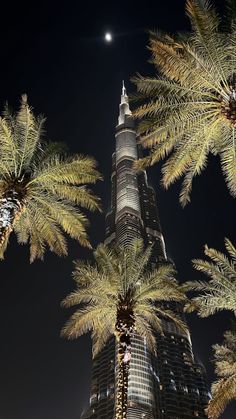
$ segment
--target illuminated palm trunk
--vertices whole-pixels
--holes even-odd
[[[131,356],[131,339],[134,333],[135,325],[135,321],[134,317],[133,310],[126,305],[124,309],[124,306],[119,307],[117,311],[116,334],[118,342],[117,358],[118,364],[118,372],[117,381],[116,396],[115,419],[127,419],[128,395],[128,381],[129,371]]]
[[[13,228],[16,221],[20,216],[24,208],[24,200],[20,198],[19,193],[13,190],[11,190],[4,195],[0,200],[0,247],[2,247],[8,238]]]

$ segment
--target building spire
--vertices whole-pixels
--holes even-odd
[[[124,79],[122,82],[122,94],[123,96],[127,96],[126,91],[125,84],[124,83]]]
[[[129,107],[129,102],[125,87],[124,80],[122,82],[122,88],[121,101],[119,107],[119,112],[118,125],[124,124],[125,122],[125,116],[131,116],[132,114]]]

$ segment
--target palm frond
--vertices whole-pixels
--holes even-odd
[[[228,259],[224,254],[214,249],[209,248],[205,245],[205,253],[211,260],[211,262],[199,259],[192,260],[194,268],[209,277],[209,281],[197,281],[187,282],[183,287],[184,291],[201,292],[198,295],[193,297],[191,301],[186,304],[185,309],[188,313],[196,310],[201,317],[206,317],[215,313],[218,311],[227,310],[232,311],[236,316],[236,281],[235,248],[228,238],[225,241],[226,248],[233,260]]]
[[[229,191],[234,197],[236,192],[235,135],[234,93],[235,85],[234,78],[236,58],[235,50],[236,42],[236,25],[232,24],[230,30],[222,32],[221,20],[211,3],[205,0],[187,0],[186,11],[191,23],[192,29],[190,34],[171,36],[159,32],[150,34],[150,50],[152,54],[152,62],[157,70],[157,75],[153,77],[144,77],[138,74],[133,80],[137,87],[135,99],[140,104],[134,112],[134,116],[141,121],[139,125],[140,142],[143,147],[150,150],[149,155],[135,163],[137,169],[142,170],[161,160],[168,158],[163,167],[163,185],[167,187],[184,175],[183,186],[180,195],[180,202],[184,207],[190,200],[193,178],[201,173],[207,165],[208,155],[212,153],[221,157],[222,168]]]
[[[4,119],[0,117],[0,155],[1,173],[3,169],[3,174],[7,173],[8,177],[11,172],[12,172],[16,175],[17,174],[18,154],[17,145],[12,135],[12,131],[5,120]]]
[[[92,330],[95,321],[98,326],[100,320],[102,322],[101,313],[101,308],[91,304],[89,306],[83,309],[77,310],[68,321],[65,325],[62,330],[61,335],[70,339],[75,339],[84,334]]]
[[[88,224],[88,220],[86,216],[68,202],[57,199],[56,197],[50,194],[39,193],[32,195],[33,199],[29,202],[28,211],[31,211],[32,215],[35,215],[37,211],[39,214],[44,215],[52,220],[54,224],[59,226],[71,237],[77,240],[84,246],[90,246],[87,237],[87,233],[85,228]]]
[[[155,354],[156,352],[156,341],[155,337],[153,333],[153,329],[150,323],[150,320],[145,318],[145,316],[137,316],[136,323],[136,329],[139,336],[142,336],[147,347],[151,352]],[[161,331],[161,329],[159,328],[155,330]]]
[[[99,173],[95,168],[97,164],[93,158],[80,155],[69,157],[55,155],[49,160],[42,163],[35,172],[34,177],[29,184],[39,184],[48,187],[53,182],[61,184],[61,183],[75,185],[79,185],[89,183],[95,183],[98,179],[102,179]]]
[[[14,135],[16,140],[19,156],[19,163],[17,176],[18,174],[19,178],[23,170],[28,167],[32,157],[33,157],[35,150],[39,145],[41,137],[43,131],[43,127],[45,119],[43,117],[35,118],[32,111],[27,102],[27,95],[22,95],[21,105],[15,119],[14,131]]]
[[[18,233],[18,238],[24,237],[22,230],[27,227],[27,234],[29,235],[30,247],[30,262],[32,263],[36,258],[43,259],[44,254],[46,246],[48,246],[50,250],[54,252],[59,256],[63,256],[67,255],[67,247],[65,238],[60,228],[52,217],[46,213],[42,207],[37,206],[33,205],[29,205],[24,215],[25,220],[20,220],[20,223],[17,222],[15,228]]]
[[[95,196],[93,192],[84,186],[73,186],[65,184],[55,184],[50,185],[47,189],[53,194],[64,200],[68,200],[68,202],[72,202],[78,205],[83,208],[85,208],[91,211],[99,210],[101,211],[100,203],[100,199]]]
[[[93,358],[100,353],[100,352],[106,344],[109,339],[113,336],[114,332],[115,331],[110,328],[110,324],[112,321],[115,322],[115,319],[110,320],[106,319],[108,320],[108,324],[98,330],[97,329],[93,331],[92,336],[92,350]]]

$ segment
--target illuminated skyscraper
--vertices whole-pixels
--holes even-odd
[[[153,356],[147,349],[145,340],[136,334],[132,341],[132,354],[130,366],[128,394],[128,419],[155,419],[159,418],[168,419],[176,419],[205,418],[204,409],[209,397],[204,370],[201,365],[195,362],[189,333],[185,334],[179,331],[173,323],[163,320],[164,336],[157,335],[157,356]],[[164,239],[161,230],[154,190],[148,184],[145,170],[137,175],[133,168],[133,163],[138,157],[137,136],[125,88],[123,84],[119,113],[118,124],[116,128],[116,149],[113,155],[111,180],[112,186],[111,207],[106,217],[106,244],[112,245],[116,243],[126,245],[130,243],[134,238],[139,237],[144,240],[145,245],[153,245],[152,259],[150,268],[156,266],[160,263],[167,263]],[[111,339],[106,346],[93,361],[90,403],[88,410],[82,414],[82,419],[113,419],[114,413],[116,378],[115,340]],[[178,310],[177,305],[173,309]]]

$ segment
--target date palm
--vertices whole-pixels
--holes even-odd
[[[203,171],[206,166],[209,154],[219,155],[222,168],[230,193],[236,197],[236,42],[236,25],[233,12],[223,28],[219,17],[208,0],[186,0],[186,11],[191,23],[192,29],[189,34],[172,36],[158,32],[150,34],[150,48],[152,55],[152,62],[157,70],[157,75],[153,77],[143,77],[139,75],[134,79],[138,92],[136,96],[142,102],[133,114],[143,121],[140,123],[141,145],[150,150],[150,154],[137,162],[137,168],[141,169],[169,156],[162,168],[163,174],[163,184],[166,189],[178,179],[184,176],[180,198],[180,202],[184,206],[189,202],[193,179]],[[228,0],[228,4],[232,3],[232,9],[235,2]]]
[[[236,399],[236,331],[227,331],[224,335],[225,340],[222,345],[217,345],[219,344],[213,346],[214,352],[214,357],[215,369],[218,380],[212,386],[212,394],[213,398],[209,403],[208,407],[206,410],[209,419],[218,419],[225,408],[229,402]]]
[[[223,253],[205,246],[205,254],[210,258],[211,262],[199,259],[193,260],[194,267],[199,271],[210,277],[209,281],[196,281],[188,282],[183,285],[183,290],[188,291],[201,292],[189,302],[186,303],[185,308],[186,312],[192,312],[196,310],[200,317],[207,317],[219,311],[226,310],[232,311],[236,317],[236,250],[230,240],[225,239],[225,245],[230,257],[226,257]],[[213,348],[215,352],[215,370],[219,380],[212,385],[212,398],[206,410],[207,414],[210,419],[217,419],[231,400],[236,399],[236,331],[229,331],[225,333],[225,341],[223,345],[214,345]]]
[[[99,201],[88,188],[85,184],[94,183],[101,177],[96,169],[96,163],[92,158],[78,155],[67,157],[62,151],[62,147],[55,143],[46,143],[43,139],[44,118],[40,117],[35,117],[27,102],[27,97],[23,95],[19,111],[15,114],[11,114],[7,108],[0,120],[0,258],[3,258],[10,234],[14,229],[19,243],[30,243],[30,260],[32,261],[36,258],[43,258],[46,246],[59,255],[67,255],[67,247],[64,232],[85,246],[89,246],[86,228],[88,221],[86,215],[79,210],[78,206],[91,210],[99,208]]]
[[[205,255],[210,258],[211,262],[199,259],[193,260],[194,268],[202,272],[210,278],[209,281],[197,281],[187,282],[183,287],[185,291],[189,291],[200,292],[200,294],[192,298],[192,301],[186,304],[186,311],[190,312],[196,310],[200,317],[206,317],[222,310],[230,310],[236,317],[236,250],[232,243],[227,239],[225,239],[225,245],[230,257],[230,259],[220,252],[214,249],[209,248],[205,245]]]
[[[118,351],[118,376],[116,398],[116,419],[123,419],[127,417],[128,374],[131,356],[132,338],[135,332],[146,338],[147,344],[150,350],[155,351],[155,342],[154,331],[162,332],[161,320],[163,317],[177,324],[180,328],[185,329],[185,324],[175,313],[158,303],[165,301],[183,301],[185,297],[173,276],[174,272],[172,266],[166,264],[152,271],[147,270],[151,254],[151,248],[144,249],[141,241],[136,240],[130,245],[126,247],[109,248],[100,244],[94,253],[95,265],[87,264],[80,262],[76,262],[76,268],[73,274],[77,287],[77,289],[64,299],[63,306],[70,307],[80,305],[64,327],[61,334],[71,339],[76,338],[88,332],[92,332],[93,348],[93,356],[99,353],[108,340],[112,335],[116,336]]]

